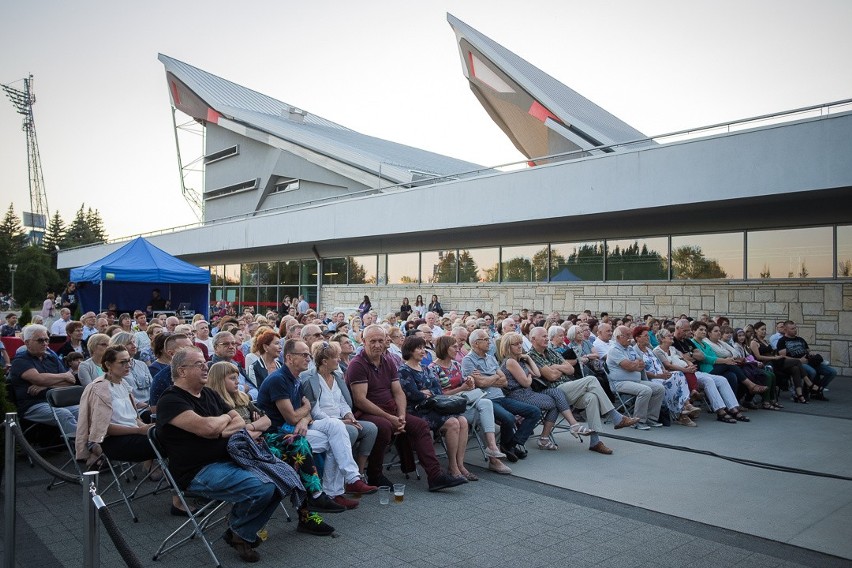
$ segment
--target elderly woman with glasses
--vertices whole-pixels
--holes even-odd
[[[87,467],[95,467],[102,454],[113,460],[133,462],[144,462],[145,469],[150,470],[155,455],[147,437],[147,432],[153,425],[142,422],[137,415],[137,402],[134,398],[131,385],[126,380],[132,367],[133,359],[123,345],[113,345],[104,348],[99,358],[103,374],[87,385],[81,398],[75,442],[76,459],[87,461]],[[177,497],[173,497],[171,511],[173,515],[186,516]]]
[[[123,332],[119,332],[110,339],[110,346],[121,346],[125,348],[131,359],[129,371],[125,379],[130,384],[137,409],[143,409],[147,407],[150,394],[150,389],[153,379],[147,366],[142,361],[134,359],[137,351],[136,339],[134,333]]]
[[[109,345],[110,337],[105,334],[97,333],[90,336],[87,342],[87,348],[90,354],[90,358],[81,363],[78,372],[78,377],[81,385],[86,386],[104,373],[101,364],[101,360],[104,353]]]

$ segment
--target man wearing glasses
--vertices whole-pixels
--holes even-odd
[[[303,327],[300,334],[301,339],[307,346],[308,355],[306,373],[314,371],[316,368],[315,363],[310,356],[311,348],[316,341],[322,340],[323,336],[321,328],[318,325],[310,324]],[[283,352],[281,357],[284,357]]]
[[[486,329],[476,329],[469,336],[471,351],[463,358],[461,366],[463,378],[472,377],[477,387],[483,389],[486,393],[485,397],[492,401],[495,421],[500,424],[500,450],[506,454],[508,460],[513,463],[528,456],[524,445],[542,416],[538,407],[513,399],[505,397],[502,390],[508,384],[505,375],[500,369],[495,357],[488,352],[492,342]],[[523,420],[516,428],[515,415],[521,416]]]
[[[76,382],[72,373],[65,370],[58,357],[48,350],[48,329],[42,325],[34,324],[24,327],[23,338],[26,349],[15,357],[12,362],[9,379],[15,391],[18,411],[21,416],[33,422],[55,425],[54,417],[46,399],[46,391],[52,388],[72,386]],[[75,437],[78,413],[78,405],[56,409],[61,428],[68,436]]]
[[[238,344],[236,339],[232,333],[223,331],[217,334],[213,340],[214,348],[214,353],[208,365],[209,366],[222,361],[232,363],[238,370],[240,375],[239,379],[240,390],[250,396],[253,401],[257,401],[258,393],[256,386],[248,380],[246,372],[240,363],[234,360]]]

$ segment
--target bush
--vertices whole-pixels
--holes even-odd
[[[19,319],[19,323],[22,328],[32,322],[32,311],[28,303],[23,306]]]

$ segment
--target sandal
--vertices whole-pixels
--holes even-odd
[[[744,422],[750,422],[750,420],[746,415],[741,412],[739,412],[733,416],[737,421]]]
[[[808,404],[808,400],[803,395],[799,394],[801,395],[794,395],[791,400],[795,403]]]
[[[548,438],[539,438],[537,445],[538,449],[543,450],[555,451],[558,450],[558,445]]]
[[[479,480],[478,476],[470,472],[466,472],[468,473],[462,473],[461,477],[462,475],[466,480],[470,482],[474,482]]]
[[[721,422],[732,424],[734,424],[738,421],[735,418],[730,415],[726,413],[722,413],[724,414],[717,414],[717,420]]]
[[[577,423],[570,426],[570,432],[574,437],[579,439],[579,436],[586,436],[590,435],[595,432],[585,425]]]

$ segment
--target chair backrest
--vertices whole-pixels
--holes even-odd
[[[160,442],[158,436],[158,428],[155,426],[147,430],[147,436],[150,444],[157,455],[159,460],[163,460],[168,457],[165,449]]]
[[[46,396],[47,402],[51,407],[58,408],[79,405],[83,394],[84,386],[70,386],[66,387],[54,388],[47,391]]]
[[[11,336],[0,338],[9,356],[10,360],[15,357],[16,350],[25,345],[22,339],[17,337]]]

